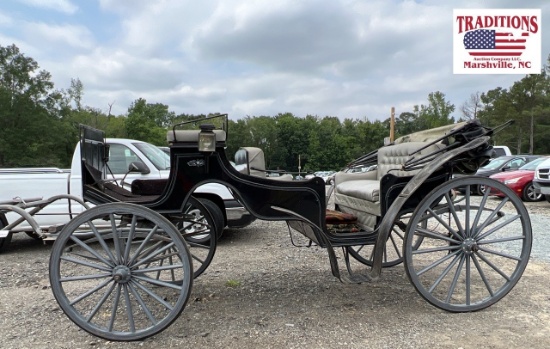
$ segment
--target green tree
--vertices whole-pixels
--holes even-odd
[[[23,166],[63,166],[67,165],[64,134],[66,130],[54,109],[60,97],[59,93],[53,90],[53,84],[50,80],[50,74],[44,70],[40,70],[37,62],[21,53],[16,45],[11,45],[6,47],[0,46],[0,123],[2,127],[0,142],[0,166],[4,167]]]
[[[147,103],[145,99],[140,98],[132,103],[128,110],[128,114],[126,122],[126,131],[129,138],[141,140],[157,145],[166,145],[166,129],[176,118],[174,113],[168,110],[168,106],[160,103],[151,104]]]

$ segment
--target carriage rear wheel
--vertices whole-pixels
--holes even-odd
[[[194,197],[190,197],[183,210],[182,214],[168,216],[169,220],[176,226],[187,243],[193,261],[194,275],[195,278],[202,274],[210,264],[213,259],[217,245],[217,232],[216,225],[212,216],[203,203]]]
[[[60,307],[71,320],[84,330],[99,337],[113,341],[131,341],[144,339],[163,330],[175,321],[186,305],[191,291],[193,276],[192,260],[187,245],[178,230],[165,217],[145,207],[127,203],[112,203],[94,207],[82,213],[68,223],[61,232],[54,243],[50,259],[50,281],[53,293]]]
[[[489,178],[471,177],[462,177],[447,182],[439,186],[427,195],[416,209],[406,232],[404,254],[406,271],[410,280],[422,297],[435,306],[451,312],[465,312],[481,310],[499,301],[517,284],[528,263],[532,242],[531,224],[527,210],[517,195],[505,185]],[[489,197],[492,187],[504,194],[504,199]],[[478,185],[483,185],[486,189],[482,197],[473,197]],[[413,242],[419,237],[424,238],[420,248],[414,248]]]
[[[412,212],[404,212],[395,220],[385,244],[382,259],[382,268],[388,268],[403,263],[403,246],[405,233],[407,225],[412,215]],[[371,267],[373,265],[374,251],[374,244],[369,245],[353,246],[347,247],[347,249],[350,255],[360,262]],[[414,244],[417,248],[421,243],[423,238],[419,237]]]

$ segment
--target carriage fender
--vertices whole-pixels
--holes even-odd
[[[386,241],[391,231],[392,226],[402,207],[407,200],[421,185],[432,174],[436,171],[444,164],[461,154],[476,148],[487,143],[491,139],[487,135],[476,139],[462,146],[444,153],[438,156],[432,161],[418,172],[405,186],[383,217],[379,226],[379,232],[375,246],[374,252],[373,265],[371,271],[371,276],[376,277],[380,275],[382,267],[382,256]]]

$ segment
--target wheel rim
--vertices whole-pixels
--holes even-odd
[[[189,296],[192,284],[192,262],[186,245],[177,229],[167,220],[157,213],[140,206],[122,203],[116,203],[97,206],[81,214],[67,224],[55,241],[50,259],[50,280],[55,298],[62,309],[69,318],[87,332],[108,340],[127,341],[144,339],[163,330],[176,319],[184,308]]]
[[[525,189],[528,200],[533,201],[538,201],[542,199],[542,194],[537,194],[533,185],[530,182]]]
[[[421,296],[434,305],[442,309],[455,312],[474,311],[485,308],[495,303],[507,294],[515,285],[521,276],[528,262],[532,241],[531,227],[527,210],[519,198],[506,186],[491,179],[470,177],[457,179],[443,184],[430,193],[418,206],[407,230],[404,253],[407,275]],[[474,198],[471,194],[480,182],[487,188],[493,187],[504,194],[503,200],[490,199],[488,194],[491,190],[486,190],[483,196]],[[418,235],[424,238],[421,248],[415,250],[411,244]],[[449,194],[460,187],[464,187],[464,194],[453,195]],[[440,204],[433,204],[443,196]]]

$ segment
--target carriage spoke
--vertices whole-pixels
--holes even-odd
[[[130,329],[130,332],[135,332],[135,326],[133,313],[132,309],[132,305],[130,301],[128,286],[127,284],[122,284],[123,292],[126,305],[126,311],[129,325]]]
[[[166,309],[171,310],[173,309],[173,306],[167,302],[161,297],[157,294],[148,288],[146,287],[136,280],[132,280],[132,284],[138,287],[139,288],[149,296],[154,299],[159,303],[163,305]]]
[[[454,229],[446,222],[436,213],[430,208],[428,206],[427,211],[432,215],[430,216],[434,218],[447,229],[447,231],[457,238],[458,239],[462,240],[463,238],[464,237],[457,233],[462,232],[464,231]]]
[[[457,256],[460,252],[459,250],[449,253],[443,256],[443,257],[439,259],[422,269],[417,272],[418,275],[421,275],[428,271],[429,271],[443,263],[452,258]]]
[[[489,230],[483,234],[479,236],[476,237],[477,240],[481,240],[497,231],[506,226],[512,223],[516,220],[521,217],[520,215],[516,215],[503,222]],[[478,231],[481,232],[481,230]]]
[[[517,261],[521,261],[521,258],[507,253],[496,251],[482,247],[479,247],[479,251],[481,251],[498,256],[503,257],[508,259]]]
[[[113,331],[113,329],[116,317],[118,306],[120,299],[122,284],[117,284],[113,302],[111,310],[111,315],[109,323],[108,328],[109,331]]]
[[[133,215],[135,216],[132,216],[132,220],[130,225],[130,229],[128,233],[128,236],[125,248],[123,259],[125,262],[129,260],[130,251],[132,246],[132,243],[135,231],[137,220],[137,216]]]
[[[97,229],[97,228],[92,221],[88,221],[87,223],[90,227],[94,235],[100,244],[103,250],[107,255],[107,256],[110,260],[114,262],[115,261],[115,257],[114,257],[102,236],[102,235]]]
[[[493,223],[494,223],[494,219],[496,215],[498,215],[501,211],[501,210],[508,201],[508,197],[506,197],[502,199],[502,200],[499,204],[491,213],[485,220],[479,228],[478,226],[476,230],[477,234],[478,234],[484,230],[487,226]]]
[[[486,257],[479,253],[477,253],[475,254],[495,271],[503,277],[506,281],[510,281],[511,280],[509,276],[506,273],[496,266],[489,260]]]
[[[474,221],[472,225],[472,236],[475,236],[474,237],[478,234],[478,230],[477,227],[481,218],[483,212],[486,205],[490,190],[485,190],[483,194],[483,196],[479,205],[479,208],[474,219]]]
[[[106,278],[111,278],[112,274],[110,273],[105,273],[103,274],[93,274],[76,276],[66,277],[61,278],[60,281],[61,282],[81,281],[85,280],[102,279],[108,277]]]
[[[93,294],[103,288],[111,282],[111,279],[107,280],[104,281],[104,282],[73,299],[70,303],[72,305],[73,305],[79,302],[89,296]],[[112,286],[111,289],[112,291]]]
[[[60,258],[64,261],[65,261],[80,265],[95,269],[101,270],[104,271],[109,271],[113,268],[93,263],[91,263],[85,260],[66,256],[64,256]]]
[[[108,298],[112,293],[116,285],[115,283],[112,283],[110,287],[104,294],[101,299],[100,299],[92,310],[85,319],[85,323],[89,323],[105,303]],[[71,306],[72,305],[77,302],[71,302]],[[89,293],[88,296],[92,294],[93,293]]]
[[[478,260],[477,261],[476,255],[472,255],[472,261],[473,259],[475,265],[486,288],[491,296],[494,296],[494,293],[491,286],[490,285],[489,281],[485,275]]]
[[[139,258],[139,256],[143,250],[147,245],[153,236],[157,233],[158,227],[156,224],[149,232],[145,239],[141,242],[141,244],[138,248],[134,253],[132,258],[130,259],[129,263],[130,265],[134,263],[137,258]]]
[[[455,274],[452,281],[447,294],[447,298],[445,300],[446,303],[450,303],[451,296],[452,296],[456,288],[457,282],[458,282],[458,278],[462,269],[464,262],[464,258],[466,257],[462,254],[461,256],[460,254],[460,261],[455,272]]]
[[[71,236],[71,240],[95,257],[98,260],[102,261],[105,265],[109,266],[113,266],[114,264],[113,265],[114,260],[109,261],[102,256],[78,238],[75,236]]]
[[[114,262],[118,264],[120,264],[124,262],[120,259],[122,259],[122,255],[120,243],[120,240],[118,232],[118,228],[116,224],[115,218],[113,214],[110,214],[109,217],[110,217],[111,227],[113,235],[113,239],[115,250],[115,257]]]
[[[463,239],[457,240],[453,239],[447,235],[446,235],[426,229],[420,227],[416,229],[416,234],[425,237],[427,237],[438,240],[443,240],[448,242],[452,244],[456,244],[460,243]]]
[[[459,219],[455,208],[454,203],[449,193],[445,193],[445,198],[447,202],[447,206],[449,209],[452,215],[457,226],[458,231],[462,231],[464,230],[462,226],[462,224]],[[469,191],[469,186],[468,189]]]
[[[147,317],[153,325],[157,324],[158,322],[149,308],[144,301],[135,288],[131,282],[127,286],[134,297],[137,301],[139,305],[146,315]]]
[[[434,290],[440,283],[448,274],[461,257],[456,254],[452,255],[448,255],[448,259],[446,256],[445,260],[449,259],[453,257],[454,257],[450,264],[445,268],[441,274],[432,285],[428,290],[429,293],[432,293]],[[429,268],[422,272],[422,273],[426,271],[431,269],[441,263],[438,263],[430,268]],[[421,272],[419,272],[420,276]],[[440,261],[443,262],[444,260]]]
[[[163,247],[151,252],[147,257],[131,265],[132,268],[135,268],[141,265],[146,264],[160,254],[161,254],[175,245],[174,244],[173,242],[168,244]]]

